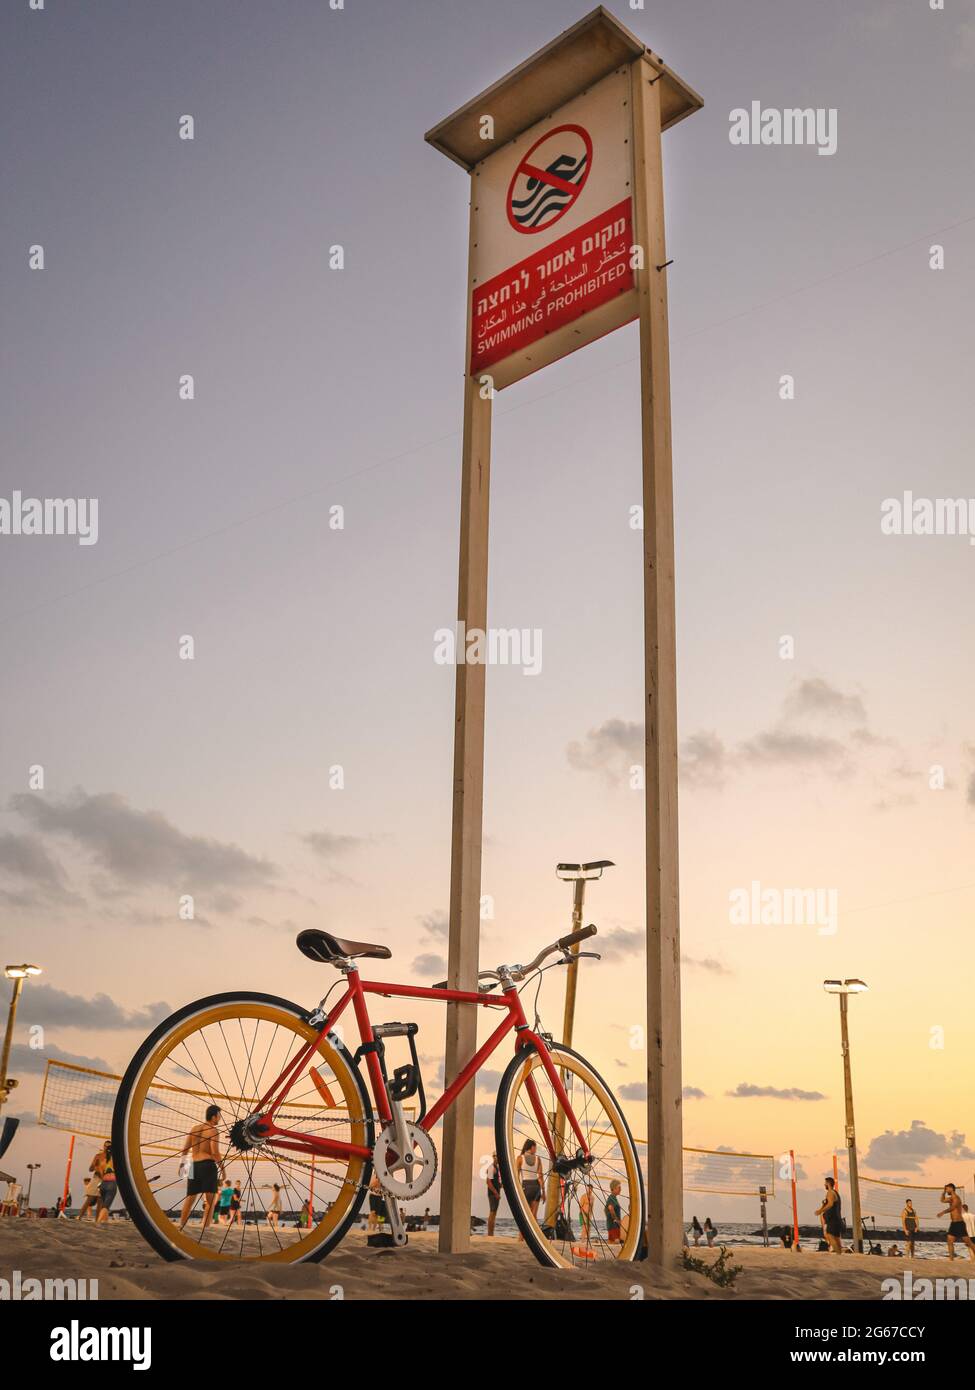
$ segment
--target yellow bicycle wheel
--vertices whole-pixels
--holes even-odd
[[[636,1146],[624,1117],[608,1086],[586,1060],[567,1046],[555,1045],[549,1052],[587,1145],[588,1156],[580,1149],[577,1136],[536,1051],[520,1052],[510,1063],[502,1079],[497,1098],[495,1132],[499,1165],[505,1194],[522,1236],[541,1264],[563,1268],[591,1268],[606,1260],[636,1260],[642,1247],[645,1222],[644,1190]]]
[[[161,1024],[139,1049],[122,1080],[113,1116],[113,1154],[125,1208],[144,1237],[165,1259],[254,1260],[289,1263],[319,1260],[341,1240],[361,1207],[372,1169],[362,1157],[328,1159],[264,1145],[240,1146],[234,1141],[235,1125],[257,1111],[259,1100],[316,1033],[297,1004],[270,996],[240,993],[214,996],[186,1006]],[[284,1129],[373,1148],[373,1116],[363,1084],[346,1049],[332,1035],[323,1037],[294,1080],[276,1120]],[[214,1105],[221,1110],[215,1121],[226,1200],[195,1192],[201,1177],[187,1175],[183,1150],[188,1134]]]

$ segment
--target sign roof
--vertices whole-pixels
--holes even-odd
[[[471,170],[477,163],[618,67],[642,57],[662,75],[661,89],[663,129],[670,127],[704,105],[702,99],[602,5],[426,133],[425,140],[467,170]],[[494,140],[482,139],[481,118],[488,113],[494,118]]]

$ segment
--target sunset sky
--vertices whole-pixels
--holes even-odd
[[[43,13],[8,4],[0,20],[5,118],[0,270],[6,317],[0,444],[0,495],[98,497],[99,538],[0,536],[0,949],[6,961],[36,960],[46,973],[25,989],[11,1071],[22,1083],[7,1111],[27,1117],[1,1167],[43,1162],[34,1195],[57,1194],[68,1136],[32,1125],[48,1057],[120,1072],[152,1024],[189,999],[240,986],[314,1003],[335,977],[295,952],[296,930],[314,925],[393,948],[370,976],[432,982],[444,973],[449,870],[454,671],[434,660],[434,633],[455,619],[467,236],[466,176],[423,142],[423,132],[589,10],[588,0],[315,0],[48,2]],[[845,1135],[838,1010],[822,979],[860,975],[871,987],[849,1010],[862,1170],[902,1182],[972,1184],[975,1164],[973,565],[969,537],[882,535],[884,499],[972,495],[975,0],[822,0],[649,0],[644,11],[619,0],[609,8],[705,98],[704,109],[665,135],[677,540],[685,1144],[799,1157],[805,1214]],[[489,622],[542,632],[542,671],[487,671],[483,965],[522,960],[569,927],[570,892],[553,873],[562,858],[615,860],[586,903],[604,959],[583,964],[576,1041],[622,1098],[636,1134],[645,1132],[643,794],[629,785],[642,751],[642,613],[637,329],[632,325],[503,392],[495,404]],[[836,108],[838,149],[732,146],[728,113],[751,104]],[[837,928],[732,923],[731,894],[752,885],[836,892]],[[687,1195],[686,1212],[751,1220],[758,1205]],[[431,1079],[442,1058],[442,1011],[417,1009]],[[489,1152],[498,1054],[478,1098],[478,1155]],[[558,1031],[563,976],[552,971],[541,990],[542,1022]],[[179,920],[182,894],[194,895],[196,920]],[[44,271],[27,268],[34,244],[45,246]],[[184,113],[195,119],[195,140],[177,138]],[[333,244],[345,247],[345,270],[328,268]]]

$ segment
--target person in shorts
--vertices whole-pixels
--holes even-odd
[[[212,1104],[206,1109],[204,1121],[194,1126],[188,1134],[181,1152],[182,1156],[190,1155],[190,1166],[187,1181],[187,1192],[182,1205],[179,1228],[183,1229],[199,1197],[203,1197],[203,1230],[207,1229],[213,1214],[220,1177],[221,1159],[217,1123],[222,1113],[219,1106]]]
[[[388,1211],[377,1173],[373,1173],[369,1187],[369,1205],[368,1228],[369,1233],[373,1234],[378,1232],[383,1221],[388,1219]]]
[[[99,1197],[101,1181],[99,1177],[93,1172],[83,1181],[83,1189],[85,1194],[82,1206],[79,1213],[75,1219],[79,1221],[84,1220],[90,1212],[93,1218]]]
[[[517,1177],[522,1186],[524,1197],[533,1215],[537,1215],[537,1211],[542,1195],[542,1163],[537,1151],[537,1143],[532,1140],[526,1140],[516,1161]]]
[[[953,1260],[955,1256],[955,1241],[960,1240],[967,1246],[971,1259],[975,1261],[975,1242],[968,1232],[964,1218],[964,1205],[954,1183],[949,1183],[944,1186],[941,1200],[947,1202],[946,1208],[937,1214],[941,1216],[948,1215],[950,1220],[947,1236],[948,1258]]]
[[[911,1199],[907,1199],[902,1214],[902,1227],[908,1247],[908,1255],[913,1258],[915,1254],[915,1247],[919,1226],[919,1219]]]
[[[610,1194],[605,1203],[605,1216],[607,1228],[607,1240],[609,1244],[622,1244],[622,1211],[619,1198],[622,1189],[620,1180],[614,1178],[610,1183]]]
[[[489,1211],[487,1226],[487,1236],[494,1236],[496,1218],[502,1194],[499,1169],[496,1154],[492,1154],[492,1162],[488,1169],[486,1180]]]
[[[835,1181],[831,1176],[824,1179],[825,1196],[821,1205],[815,1212],[821,1218],[824,1236],[830,1251],[836,1254],[842,1254],[843,1217],[841,1199]]]
[[[110,1143],[106,1143],[102,1152],[102,1160],[100,1172],[101,1183],[96,1206],[95,1219],[97,1223],[107,1223],[110,1218],[111,1207],[117,1193],[117,1182],[112,1154],[112,1147]]]
[[[216,1210],[216,1220],[220,1223],[230,1224],[230,1207],[233,1194],[233,1187],[229,1179],[224,1178],[219,1194]]]

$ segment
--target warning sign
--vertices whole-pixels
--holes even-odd
[[[544,136],[534,145],[516,169],[508,193],[507,207],[509,221],[516,231],[526,234],[534,234],[547,229],[567,213],[584,187],[592,165],[592,141],[587,131],[579,125],[564,125]]]
[[[474,170],[474,244],[472,258],[470,372],[490,370],[497,386],[505,386],[637,316],[633,269],[632,162],[628,71],[621,68],[482,161]]]

